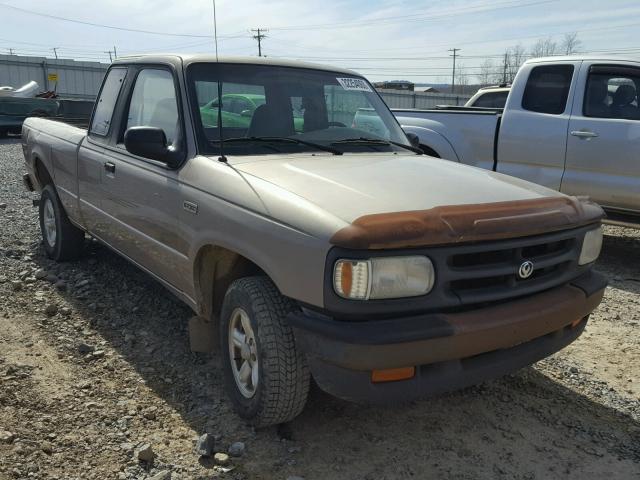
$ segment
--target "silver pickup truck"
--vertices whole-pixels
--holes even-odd
[[[504,110],[461,107],[453,107],[434,110],[393,110],[405,131],[417,134],[425,151],[439,157],[519,177],[571,195],[586,195],[604,207],[608,215],[607,221],[634,226],[640,225],[640,104],[638,98],[640,91],[640,58],[581,56],[541,58],[527,61],[518,72],[509,93]]]
[[[348,400],[370,402],[406,400],[461,387],[510,372],[548,356],[577,339],[602,297],[607,281],[591,269],[600,252],[602,211],[596,204],[514,178],[420,155],[368,81],[354,72],[322,66],[254,58],[217,58],[209,56],[138,56],[114,61],[105,78],[87,130],[50,120],[31,118],[24,123],[22,140],[27,170],[26,185],[40,192],[39,211],[45,250],[54,260],[65,261],[80,255],[86,233],[99,240],[156,278],[197,313],[188,325],[193,348],[203,352],[219,343],[229,397],[240,415],[259,426],[288,421],[301,412],[313,377],[322,389]],[[377,118],[379,135],[354,127],[355,114],[363,109]]]

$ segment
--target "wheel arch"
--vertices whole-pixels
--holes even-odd
[[[235,280],[242,277],[254,275],[263,275],[269,277],[265,270],[252,260],[235,251],[220,245],[207,244],[200,247],[195,257],[193,268],[193,277],[195,297],[198,315],[210,321],[214,321],[219,315],[226,292],[230,284]]]
[[[452,145],[446,137],[433,129],[419,126],[402,125],[403,130],[407,132],[416,134],[420,141],[420,147],[426,154],[447,160],[458,162],[461,160]]]
[[[45,186],[49,184],[54,185],[53,178],[44,162],[43,162],[38,154],[33,156],[34,168],[34,172],[35,178],[40,190],[42,190]]]

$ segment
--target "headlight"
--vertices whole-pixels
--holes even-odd
[[[588,231],[585,235],[579,260],[579,265],[584,265],[595,261],[598,257],[602,248],[603,237],[602,228],[600,227],[596,229]]]
[[[341,259],[335,262],[333,282],[336,293],[343,298],[360,300],[410,297],[424,295],[432,289],[435,277],[433,265],[429,258],[422,256],[405,256],[401,257],[382,257],[365,260]]]

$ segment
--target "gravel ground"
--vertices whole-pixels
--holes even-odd
[[[36,209],[31,206],[33,195],[24,191],[20,181],[23,159],[18,139],[0,140],[0,480],[19,478],[52,479],[289,479],[371,479],[440,478],[457,479],[640,478],[640,346],[638,336],[640,317],[640,231],[607,226],[604,250],[598,269],[610,278],[611,285],[582,338],[560,353],[518,373],[462,391],[406,405],[385,408],[356,406],[315,391],[301,417],[283,427],[254,431],[235,416],[223,393],[219,358],[190,353],[186,329],[190,311],[154,281],[96,242],[89,242],[86,255],[80,261],[57,265],[46,259],[41,248]],[[210,457],[200,457],[195,448],[199,436],[209,433],[200,446],[213,452]],[[235,442],[244,442],[231,449],[238,457],[212,454],[228,453]]]

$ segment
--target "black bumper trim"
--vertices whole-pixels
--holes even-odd
[[[310,358],[309,363],[314,379],[321,389],[332,395],[349,401],[370,404],[390,404],[410,401],[459,389],[503,376],[530,365],[560,350],[577,339],[584,330],[587,320],[585,319],[574,328],[568,327],[511,348],[493,351],[467,358],[418,366],[414,378],[407,380],[382,383],[371,383],[370,373],[346,369],[323,361],[317,358]]]
[[[410,342],[419,339],[423,340],[453,335],[454,330],[444,317],[438,314],[429,314],[405,317],[387,320],[363,321],[356,322],[335,320],[329,317],[309,316],[299,312],[293,312],[287,318],[288,323],[295,328],[311,333],[319,335],[346,343],[364,345],[375,345]]]

